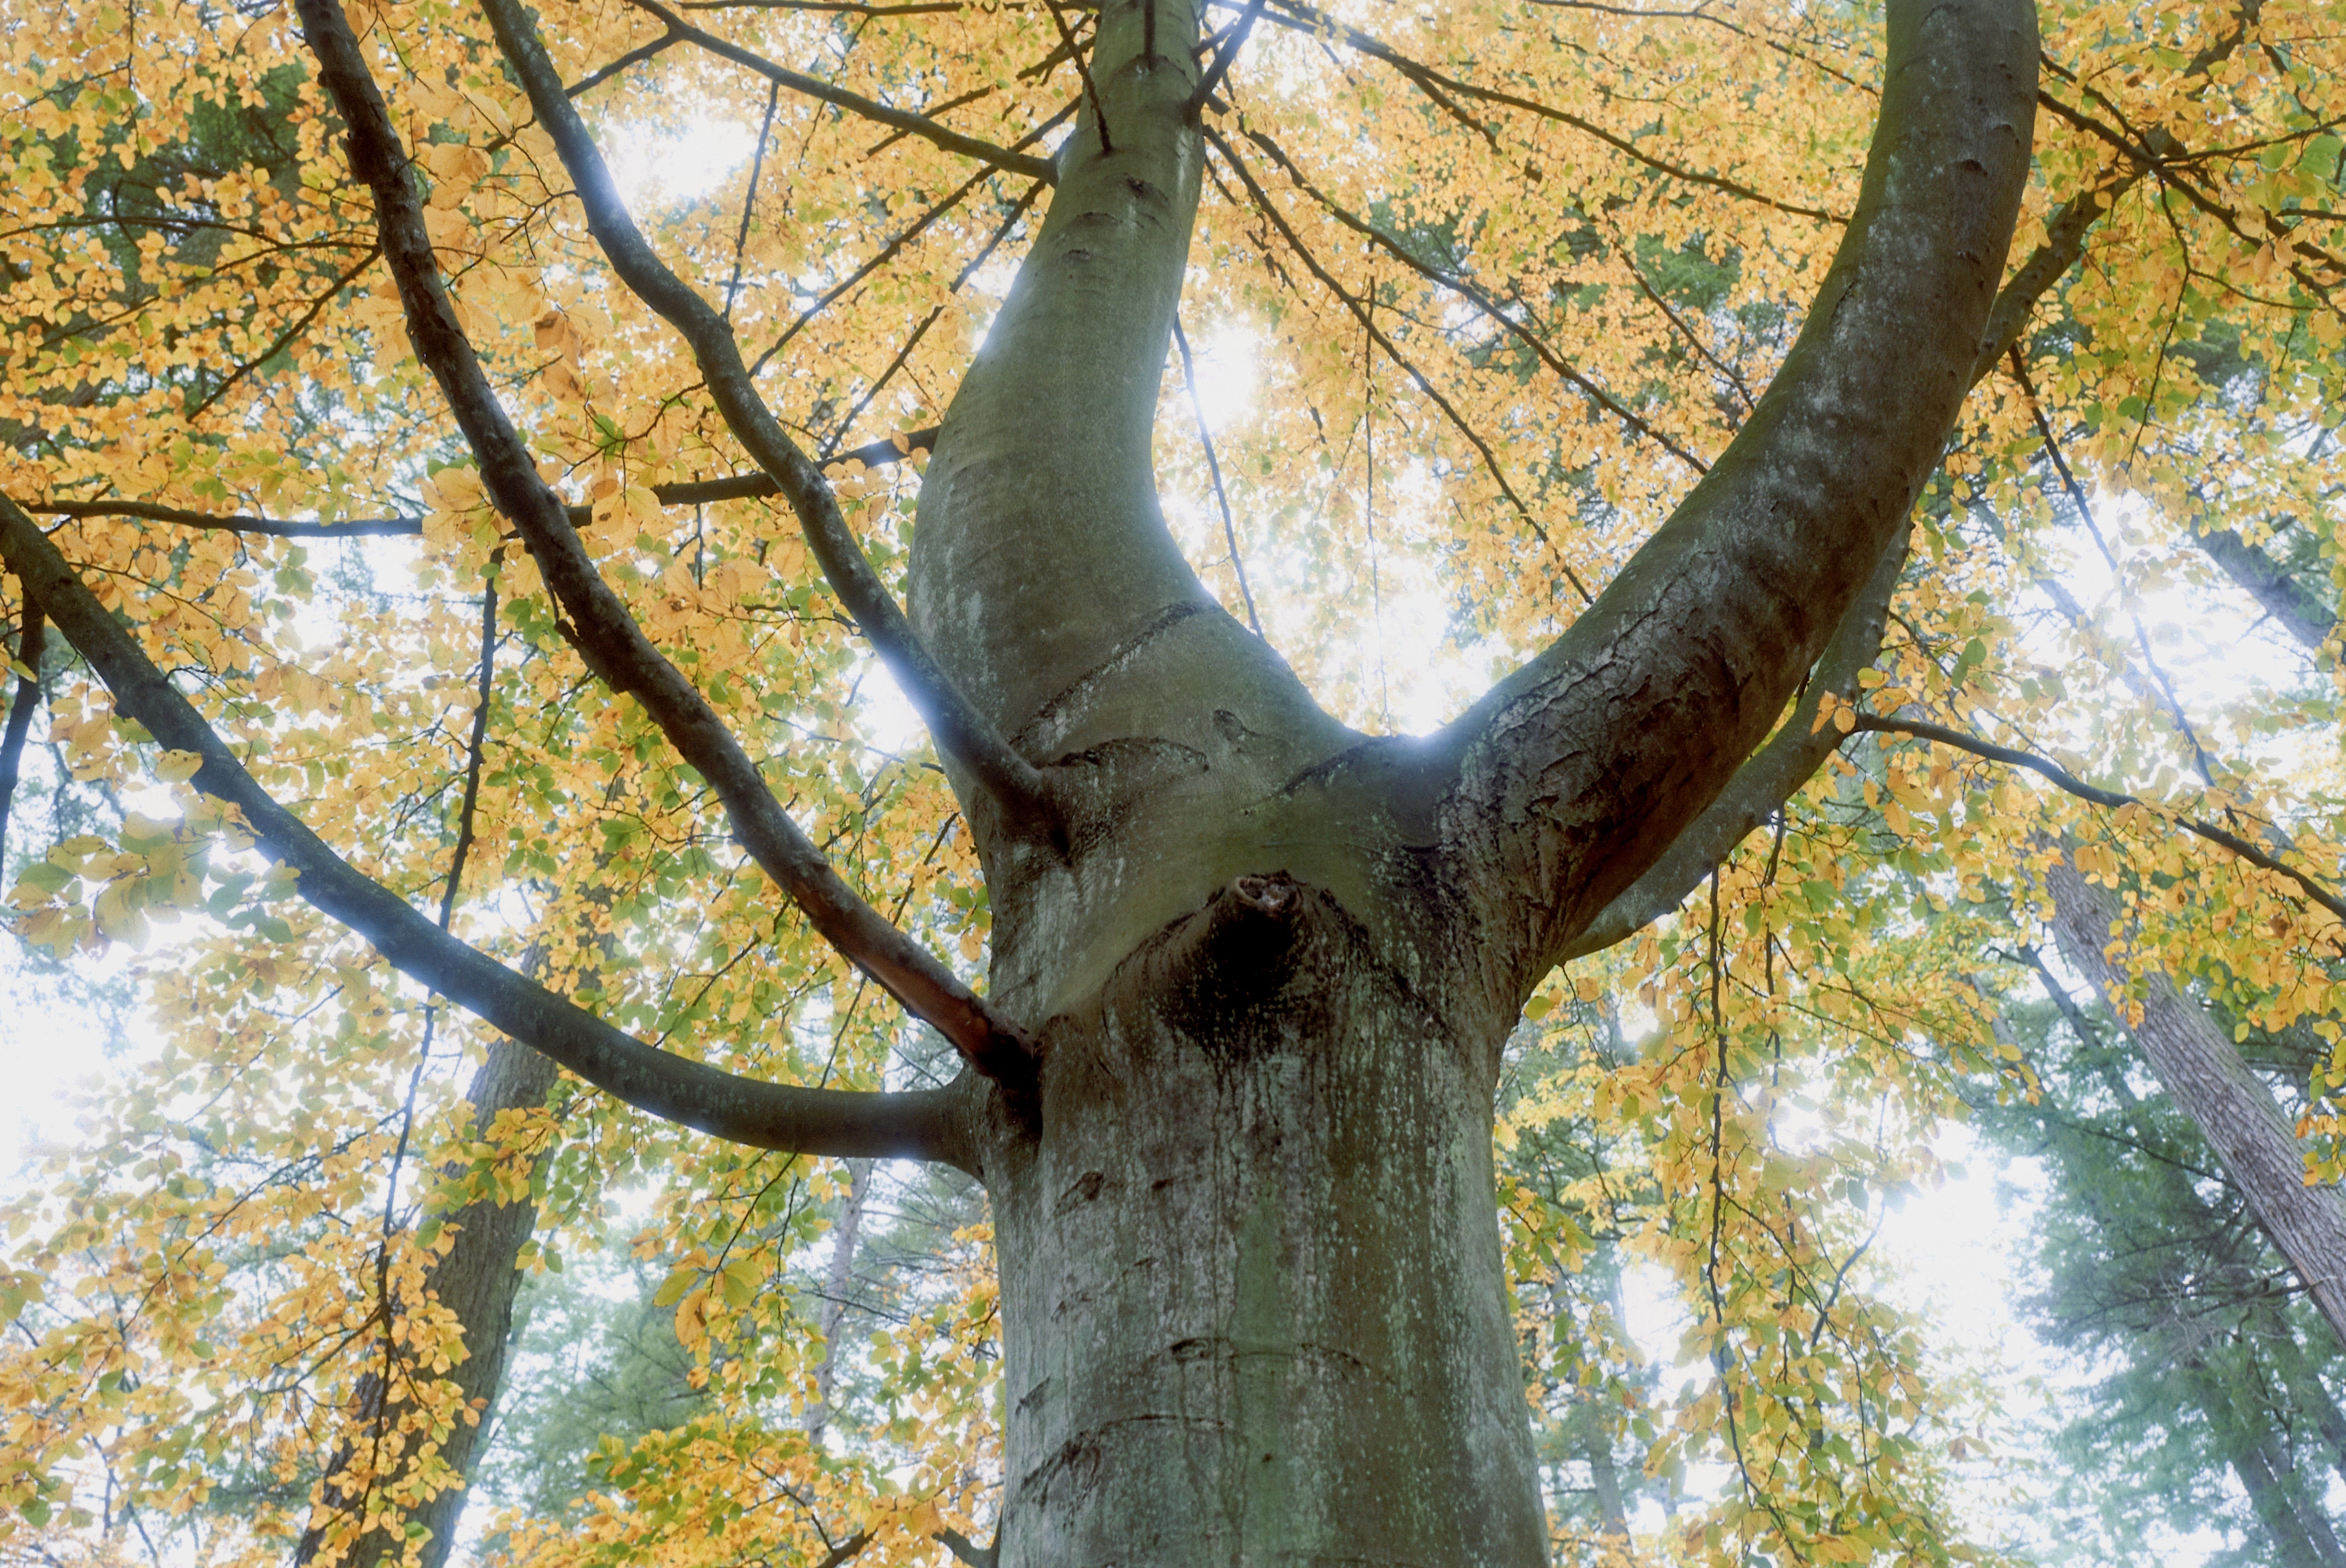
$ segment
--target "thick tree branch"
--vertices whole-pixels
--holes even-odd
[[[303,899],[368,940],[394,967],[618,1098],[656,1115],[751,1146],[838,1156],[908,1157],[967,1165],[957,1131],[954,1089],[882,1095],[773,1084],[726,1072],[648,1046],[451,935],[393,892],[359,871],[270,796],[90,590],[26,513],[0,494],[0,546],[9,568],[113,693],[117,712],[138,722],[163,746],[197,754],[203,761],[191,780],[202,792],[237,807],[263,854],[297,871]]]
[[[1902,530],[1969,386],[2027,173],[2036,51],[2034,12],[2025,0],[1893,0],[1881,115],[1856,212],[1798,342],[1740,433],[1668,521],[1562,638],[1443,732],[1435,754],[1457,774],[1443,811],[1443,836],[1475,861],[1513,984],[1529,985],[1715,800],[1778,718]]]
[[[1056,168],[1051,160],[1017,152],[952,130],[920,114],[895,108],[780,66],[695,25],[656,0],[627,0],[629,4],[655,17],[672,34],[748,69],[795,93],[816,99],[985,164],[1022,173],[1047,183],[1056,180]],[[505,25],[492,10],[491,17],[502,38]]]
[[[1025,1040],[935,958],[882,917],[839,877],[777,800],[756,766],[699,691],[654,647],[594,565],[560,500],[537,474],[534,458],[498,404],[445,292],[398,136],[338,0],[301,0],[299,13],[326,87],[348,126],[351,164],[373,194],[383,242],[420,361],[431,370],[479,462],[484,488],[525,541],[550,591],[571,618],[574,640],[591,668],[614,688],[639,698],[681,756],[709,780],[745,849],[807,914],[817,931],[917,1015],[934,1025],[979,1071],[1015,1086],[1031,1074],[1032,1054]]]
[[[1890,603],[1909,553],[1902,539],[1886,552],[1873,577],[1840,626],[1811,675],[1807,693],[1774,737],[1739,769],[1726,789],[1645,874],[1614,900],[1565,951],[1566,960],[1612,946],[1678,906],[1747,836],[1775,814],[1837,748],[1843,738],[1836,728],[1816,722],[1829,697],[1853,703],[1858,694],[1858,677],[1879,652]]]
[[[971,706],[926,649],[864,555],[818,467],[793,442],[759,394],[729,322],[658,259],[633,221],[585,124],[560,89],[560,80],[519,0],[483,0],[503,53],[553,139],[586,212],[589,228],[623,282],[683,335],[727,424],[763,471],[772,475],[801,521],[810,547],[842,601],[945,750],[992,793],[1008,819],[1046,837],[1056,832],[1059,815],[1044,778]]]

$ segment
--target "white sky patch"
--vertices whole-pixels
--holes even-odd
[[[613,124],[600,128],[598,140],[620,195],[631,209],[692,200],[710,194],[754,155],[757,127],[729,120],[703,119],[682,130]]]

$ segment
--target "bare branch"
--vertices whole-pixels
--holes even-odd
[[[1239,178],[1256,208],[1268,219],[1306,269],[1343,304],[1369,336],[1476,450],[1501,492],[1543,544],[1555,549],[1545,529],[1513,485],[1488,440],[1466,420],[1455,404],[1405,357],[1389,334],[1375,325],[1372,312],[1315,258],[1229,141],[1209,127],[1203,132],[1206,140]],[[1559,552],[1558,565],[1586,602],[1594,599]]]
[[[1651,441],[1698,474],[1708,472],[1708,465],[1648,423],[1556,352],[1545,340],[1501,309],[1497,301],[1473,281],[1415,255],[1390,233],[1348,211],[1314,186],[1288,155],[1266,134],[1250,127],[1245,134],[1287,173],[1291,180],[1341,225],[1360,234],[1415,272],[1473,303],[1486,318],[1525,344],[1548,369],[1634,433]]]
[[[49,500],[28,504],[29,511],[70,518],[124,517],[260,536],[317,538],[421,535],[422,518],[396,515],[332,522],[273,519],[252,514],[209,513],[146,502],[109,499],[95,501]],[[712,479],[657,484],[649,488],[662,506],[691,506],[729,500],[769,498],[780,493],[774,478],[761,472]],[[824,473],[842,472],[852,465],[877,471],[933,448],[939,430],[932,425],[886,437],[830,457],[822,464]],[[565,510],[573,525],[584,525],[592,516],[590,505],[570,505]]]
[[[124,517],[263,536],[305,538],[421,535],[423,524],[420,518],[394,516],[349,519],[333,523],[274,519],[250,514],[219,514],[146,502],[111,499],[82,502],[54,499],[29,504],[33,511],[70,518]]]
[[[653,647],[590,559],[560,500],[537,474],[534,458],[495,397],[444,290],[401,143],[338,0],[300,0],[299,12],[324,84],[349,127],[348,148],[353,169],[373,192],[381,231],[419,361],[431,370],[478,460],[484,488],[525,541],[549,589],[571,618],[570,635],[590,668],[616,691],[638,696],[681,754],[713,787],[743,845],[824,937],[920,1017],[933,1024],[980,1071],[1015,1086],[1028,1081],[1033,1054],[1022,1033],[998,1016],[944,964],[880,915],[839,877],[777,800],[756,766],[699,691]],[[576,118],[556,82],[546,94],[572,124]],[[799,488],[829,493],[808,469]]]
[[[1840,224],[1847,219],[1824,209],[1780,200],[1732,179],[1685,168],[1645,152],[1628,139],[1579,116],[1511,93],[1478,87],[1425,66],[1359,30],[1343,24],[1302,0],[1278,0],[1272,21],[1311,36],[1334,38],[1391,67],[1442,102],[1445,93],[1515,108],[1574,128],[1602,142],[1647,168],[1675,179],[1700,185],[1783,211],[1830,224]]]
[[[1953,728],[1931,722],[1887,718],[1862,712],[1853,716],[1853,731],[1902,735],[1943,744],[1992,760],[2034,771],[2076,797],[2104,807],[2140,806],[2255,866],[2290,880],[2323,908],[2346,921],[2346,902],[2322,883],[2218,826],[2119,791],[2105,789],[2084,781],[2052,760],[2023,749],[1997,745]]]
[[[1250,626],[1259,638],[1265,635],[1248,584],[1236,537],[1233,514],[1226,493],[1218,459],[1197,385],[1195,366],[1188,341],[1177,317],[1172,332],[1183,365],[1184,382],[1190,401],[1216,497],[1224,524],[1229,555],[1247,611]]]
[[[583,120],[566,98],[534,26],[516,0],[483,0],[502,50],[556,145],[586,209],[590,229],[623,282],[684,337],[728,425],[762,470],[772,475],[800,519],[811,550],[842,602],[947,753],[969,769],[1003,809],[1008,822],[1046,839],[1056,835],[1059,814],[1042,773],[1016,752],[968,701],[925,648],[857,544],[829,485],[763,402],[726,321],[658,259],[634,223]]]
[[[969,1164],[958,1140],[954,1089],[880,1095],[780,1085],[734,1074],[646,1045],[451,935],[393,892],[359,871],[265,791],[16,504],[0,494],[0,548],[10,569],[113,693],[117,711],[139,723],[164,746],[198,754],[203,760],[191,782],[206,794],[237,807],[265,855],[299,871],[299,891],[310,903],[365,938],[396,968],[617,1097],[657,1115],[750,1146],[842,1156],[905,1157]]]
[[[1198,115],[1215,92],[1250,36],[1262,12],[1265,0],[1250,0],[1246,9],[1192,92],[1186,112],[1192,117]]]
[[[1047,183],[1056,181],[1056,167],[1050,160],[1019,153],[950,129],[922,115],[899,109],[787,68],[696,26],[656,0],[627,0],[631,5],[658,19],[672,33],[796,93],[817,99],[984,164],[1019,172]],[[492,20],[502,36],[505,29],[492,9]]]
[[[635,65],[653,57],[683,40],[681,35],[668,30],[653,41],[627,51],[577,82],[565,87],[566,96],[574,98],[581,97],[604,82],[624,73]]]

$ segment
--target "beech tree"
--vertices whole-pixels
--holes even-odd
[[[4,550],[19,664],[4,799],[46,702],[53,833],[11,895],[27,944],[61,956],[198,917],[140,966],[164,1042],[15,1222],[5,1484],[30,1530],[127,1535],[178,1518],[210,1555],[444,1560],[503,1361],[515,1277],[632,1204],[712,1409],[609,1455],[583,1519],[520,1522],[516,1557],[797,1561],[1529,1563],[1630,1549],[1609,1469],[1725,1461],[1734,1482],[1657,1549],[1688,1556],[1946,1560],[1953,1395],[1858,1269],[1882,1194],[1931,1170],[1930,1134],[1965,1074],[2028,1092],[1968,978],[1977,932],[1914,912],[2025,890],[2066,832],[2173,952],[2215,929],[2233,999],[2273,1029],[2329,1013],[2341,925],[2320,776],[2156,772],[2199,736],[2170,689],[2063,761],[2062,685],[1997,608],[2097,482],[2143,496],[2197,571],[2302,596],[2260,507],[2327,541],[2339,87],[2321,15],[2251,4],[2166,17],[1996,0],[1789,14],[1456,6],[1429,16],[1121,0],[1095,11],[819,0],[527,8],[301,1],[12,23]],[[949,1285],[867,1351],[892,1392],[858,1449],[831,1446],[838,1321],[806,1334],[782,1288],[827,1222],[852,1255],[857,1183],[796,1159],[927,1161],[981,1183],[989,1217],[947,1249]],[[1582,1264],[1630,1240],[1684,1286],[1710,1376],[1668,1404],[1619,1375],[1632,1352]],[[1496,677],[1414,728],[1392,714],[1386,593],[1451,604],[1451,663]],[[613,149],[734,123],[747,154],[704,198],[661,201]],[[1188,327],[1258,332],[1266,412],[1218,447]],[[1535,1435],[1571,1408],[1597,1513],[1550,1528]],[[935,759],[875,745],[879,669],[926,727]]]

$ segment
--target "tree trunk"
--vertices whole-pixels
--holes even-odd
[[[478,1419],[452,1424],[439,1451],[461,1482],[438,1493],[412,1517],[430,1532],[422,1549],[421,1568],[442,1568],[448,1559],[479,1451],[502,1380],[510,1345],[513,1308],[522,1278],[516,1260],[534,1230],[537,1207],[532,1200],[504,1204],[485,1199],[467,1205],[446,1218],[454,1237],[448,1251],[425,1276],[431,1291],[462,1325],[463,1356],[445,1372]],[[542,1105],[560,1073],[552,1059],[502,1037],[494,1040],[468,1091],[474,1138],[486,1139],[500,1112]],[[296,1568],[320,1559],[337,1516],[367,1506],[366,1487],[342,1484],[362,1435],[332,1457],[323,1484],[323,1504],[295,1547]],[[396,1399],[386,1404],[382,1379],[372,1372],[362,1381],[359,1397],[375,1430],[395,1430],[402,1411]],[[383,1531],[363,1536],[342,1560],[366,1567],[397,1560],[404,1542]]]
[[[2134,978],[2116,965],[2107,952],[2118,918],[2107,895],[2086,881],[2065,858],[2049,868],[2046,880],[2055,905],[2055,931],[2064,955],[2107,997],[2138,987],[2144,1014],[2132,1032],[2168,1092],[2199,1126],[2264,1229],[2341,1340],[2346,1342],[2346,1201],[2335,1187],[2307,1186],[2303,1151],[2288,1118],[2221,1029],[2159,971]]]
[[[1096,1004],[1057,1020],[1049,1036],[1039,1138],[1007,1126],[984,1158],[1001,1267],[1009,1427],[1002,1550],[1005,1564],[1319,1563],[1540,1564],[1546,1557],[1521,1369],[1510,1330],[1494,1200],[1491,1117],[1499,1033],[1464,1037],[1363,950],[1362,932],[1327,896],[1283,882],[1230,891],[1118,967]]]

